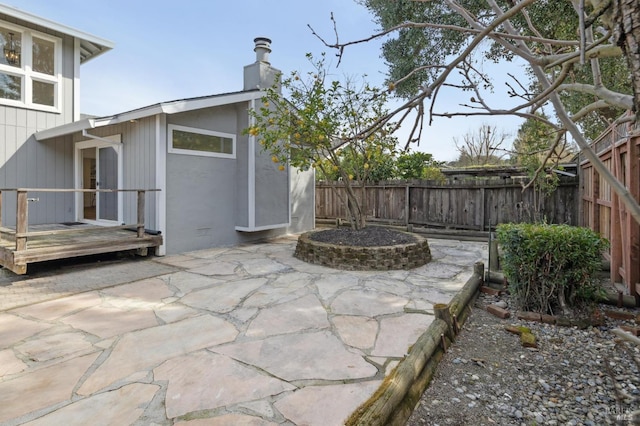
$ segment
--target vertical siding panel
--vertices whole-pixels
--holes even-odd
[[[25,112],[25,127],[26,127],[31,130],[32,128],[33,132],[29,134],[32,134],[37,128],[37,115],[36,111],[30,110],[24,110]]]
[[[17,155],[17,173],[16,180],[18,186],[28,186],[27,180],[28,172],[28,161],[27,144],[26,140],[27,136],[26,133],[26,129],[23,125],[19,127],[16,127]]]
[[[17,144],[17,135],[15,126],[5,126],[5,142],[7,163],[5,163],[4,167],[6,175],[6,179],[5,186],[11,188],[17,186],[17,160],[16,158],[18,145]]]
[[[61,113],[58,117],[57,125],[73,122],[74,97],[73,94],[74,68],[74,57],[73,53],[74,49],[74,39],[71,37],[65,36],[62,41],[62,48],[64,53],[62,56],[62,82],[62,92],[60,101]]]
[[[6,125],[10,126],[14,126],[17,125],[17,108],[7,107],[5,108],[6,112]]]
[[[123,145],[123,176],[122,189],[149,189],[154,188],[155,176],[155,170],[153,162],[155,155],[154,145],[155,141],[155,116],[138,120],[138,121],[110,127],[101,131],[101,136],[106,136],[121,133]],[[123,193],[124,210],[123,209],[125,223],[134,223],[136,219],[136,193]],[[153,208],[155,201],[153,194],[147,193],[145,201],[146,207],[145,224],[155,224],[155,213]]]

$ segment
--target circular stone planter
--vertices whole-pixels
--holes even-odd
[[[352,270],[391,270],[412,269],[428,263],[431,259],[430,249],[426,238],[420,235],[404,233],[411,236],[415,241],[410,243],[384,246],[364,246],[342,245],[315,241],[310,237],[314,233],[323,231],[311,231],[301,235],[298,239],[294,256],[301,260],[311,263],[339,269]]]

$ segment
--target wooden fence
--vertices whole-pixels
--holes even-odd
[[[360,199],[365,198],[364,207],[368,221],[404,225],[412,225],[438,228],[485,231],[500,223],[515,222],[531,222],[537,220],[545,220],[549,223],[564,223],[574,225],[578,225],[578,179],[563,176],[557,190],[548,197],[543,197],[531,188],[523,191],[523,182],[515,178],[470,179],[450,180],[444,183],[428,181],[392,181],[357,187],[356,191]],[[316,186],[316,219],[347,219],[345,209],[338,194],[344,194],[344,188],[338,183],[336,194],[329,183],[320,182]]]
[[[581,162],[581,225],[591,228],[610,241],[610,250],[607,254],[611,263],[611,281],[618,286],[621,293],[636,296],[636,305],[640,306],[640,225],[632,218],[619,198],[612,190],[610,185],[599,175],[591,163],[583,158]],[[622,182],[636,200],[640,201],[640,127],[635,128],[626,122],[613,125],[594,142],[592,147],[606,167]]]

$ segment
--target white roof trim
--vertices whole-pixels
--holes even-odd
[[[39,141],[67,135],[85,130],[121,123],[144,118],[160,114],[172,114],[225,105],[244,102],[255,99],[259,99],[263,96],[263,92],[259,91],[248,91],[219,95],[179,100],[157,104],[112,116],[86,119],[37,132],[34,136]]]
[[[89,129],[95,128],[95,119],[85,119],[78,121],[64,125],[44,130],[34,133],[35,139],[39,141],[48,139]],[[62,132],[63,128],[65,130]]]
[[[10,16],[31,24],[53,30],[60,33],[71,36],[80,40],[82,62],[84,62],[114,48],[115,44],[110,41],[50,20],[46,19],[7,5],[0,4],[0,13],[6,15]]]

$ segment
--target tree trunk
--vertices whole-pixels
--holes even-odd
[[[613,12],[614,40],[622,49],[627,59],[631,73],[634,98],[634,112],[636,117],[636,121],[640,123],[640,7],[637,0],[613,0],[612,6]]]
[[[352,228],[356,230],[363,229],[366,225],[363,212],[359,201],[355,193],[354,189],[350,180],[346,180],[344,183],[344,187],[346,192],[347,198],[346,208]]]

